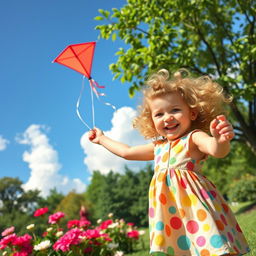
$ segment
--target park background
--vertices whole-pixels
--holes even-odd
[[[105,218],[109,212],[113,212],[117,217],[132,221],[141,227],[147,227],[147,188],[153,171],[150,163],[130,162],[124,161],[89,143],[86,137],[87,128],[82,124],[76,115],[75,108],[82,84],[82,75],[63,66],[51,62],[67,45],[84,42],[97,41],[92,69],[92,77],[101,84],[105,85],[106,100],[116,106],[117,112],[95,100],[95,111],[96,125],[114,138],[133,145],[144,143],[144,139],[133,129],[131,123],[136,113],[136,106],[140,99],[139,88],[149,73],[159,68],[168,66],[171,71],[185,66],[194,74],[208,74],[219,81],[227,91],[234,96],[234,103],[231,107],[229,116],[236,129],[236,137],[232,144],[232,151],[226,159],[209,159],[204,171],[214,182],[230,202],[246,202],[238,213],[251,214],[254,208],[256,193],[255,162],[256,94],[255,77],[255,1],[227,1],[224,5],[223,1],[193,1],[189,2],[155,1],[148,3],[141,1],[111,1],[82,1],[46,1],[42,2],[28,1],[20,2],[12,0],[1,5],[1,24],[2,38],[0,44],[2,51],[0,85],[1,114],[2,120],[0,130],[0,164],[1,222],[1,231],[9,225],[15,225],[18,232],[22,232],[25,223],[30,224],[31,216],[36,207],[48,206],[51,212],[65,211],[68,218],[75,218],[78,214],[81,205],[86,205],[93,223],[99,218]],[[84,118],[92,125],[89,85],[85,81],[85,89],[82,100],[80,110]],[[171,14],[166,11],[172,5],[180,11]],[[246,233],[251,241],[256,234],[249,229]],[[113,18],[111,8],[117,8]]]

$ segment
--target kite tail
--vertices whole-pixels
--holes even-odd
[[[96,88],[96,87],[99,88],[105,88],[105,86],[99,85],[95,80],[90,77],[89,80],[90,86],[93,91],[98,99],[98,100],[102,101],[102,103],[108,106],[112,107],[113,110],[116,111],[116,107],[113,105],[111,103],[100,100],[99,96],[105,96],[107,95],[103,93],[99,93]]]
[[[84,121],[81,115],[79,110],[81,98],[84,90],[84,80],[85,76],[84,78],[83,76],[82,85],[81,91],[79,97],[77,101],[76,108],[76,112],[81,122],[90,130],[92,130],[88,124]],[[94,120],[94,108],[93,97],[92,99],[92,106],[93,120]],[[94,125],[94,121],[93,121],[93,125]]]
[[[91,92],[91,103],[92,115],[92,119],[93,127],[95,127],[95,119],[94,102],[94,98],[93,94],[95,94],[98,100],[102,102],[104,104],[108,106],[112,107],[113,110],[116,111],[116,107],[110,103],[108,102],[103,101],[99,98],[102,96],[107,96],[103,93],[99,93],[96,88],[105,88],[105,86],[103,86],[99,85],[96,81],[91,78],[90,77],[89,81]],[[84,120],[81,115],[79,110],[81,99],[84,89],[84,82],[85,76],[83,76],[82,84],[82,88],[76,105],[76,112],[81,122],[90,130],[92,129]]]

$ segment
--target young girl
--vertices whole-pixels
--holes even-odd
[[[222,88],[208,77],[194,78],[181,76],[184,71],[176,72],[170,80],[168,70],[161,70],[156,74],[151,76],[147,83],[147,87],[144,91],[144,100],[134,124],[146,138],[153,138],[153,143],[132,147],[113,140],[105,136],[102,131],[96,128],[89,132],[89,139],[94,143],[100,144],[113,153],[128,160],[155,160],[155,169],[149,190],[150,255],[201,256],[232,255],[241,255],[247,253],[249,249],[243,234],[235,218],[227,204],[216,188],[201,172],[201,168],[208,155],[219,158],[225,157],[229,153],[230,147],[230,141],[234,136],[233,128],[223,114],[223,107],[229,100],[224,96]]]

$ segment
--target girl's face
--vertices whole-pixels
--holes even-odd
[[[152,118],[155,128],[159,135],[166,137],[169,141],[174,140],[182,136],[188,132],[191,128],[192,120],[195,120],[197,116],[197,111],[189,107],[183,99],[179,93],[168,93],[168,94],[161,96],[155,98],[149,101],[149,105],[151,110],[151,114]]]

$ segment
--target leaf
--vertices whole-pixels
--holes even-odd
[[[113,33],[112,36],[112,41],[115,41],[117,37],[116,33]]]
[[[105,19],[101,16],[97,16],[93,19],[99,21],[99,20],[103,20]]]

